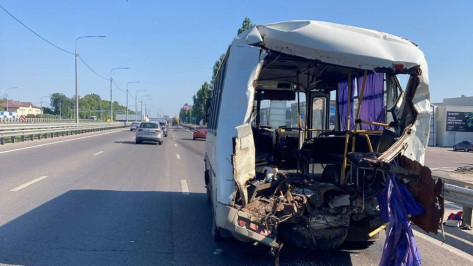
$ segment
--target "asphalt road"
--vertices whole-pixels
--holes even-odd
[[[147,144],[135,145],[133,132],[121,130],[15,144],[0,147],[0,264],[38,265],[272,265],[275,259],[268,255],[267,247],[232,241],[214,242],[210,235],[211,218],[204,187],[203,170],[204,141],[193,141],[191,133],[181,128],[171,128],[162,145]],[[382,251],[384,239],[383,234],[380,240],[367,247],[344,246],[340,249],[326,252],[302,251],[289,246],[283,248],[280,259],[281,265],[378,265]],[[416,239],[425,265],[473,265],[472,239],[448,233],[445,244],[416,232]]]
[[[441,171],[439,170],[448,171],[452,171],[462,166],[473,166],[473,152],[455,151],[450,147],[428,147],[426,151],[425,160],[425,165],[429,167],[433,171]]]

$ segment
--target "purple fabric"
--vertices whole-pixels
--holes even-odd
[[[346,126],[347,122],[348,98],[348,83],[347,81],[343,81],[338,83],[338,91],[337,95],[338,105],[338,109],[340,120],[340,130],[343,131],[347,130]],[[355,79],[353,79],[352,84],[351,96],[350,105],[350,129],[354,129],[353,101],[354,89],[354,83]]]
[[[385,123],[386,119],[385,117],[384,100],[384,73],[375,74],[377,73],[367,74],[366,82],[360,114],[360,119],[365,121],[378,122]],[[382,130],[381,126],[372,125],[368,124],[362,124],[360,129],[367,130]],[[359,77],[358,80],[357,87],[358,95],[360,95],[361,90],[363,82],[363,77]]]
[[[382,257],[379,265],[410,265],[421,265],[421,259],[408,217],[408,213],[415,217],[425,212],[424,208],[418,203],[414,199],[403,183],[402,185],[394,174],[389,174],[386,181],[385,188],[377,197],[380,207],[381,218],[386,222],[390,223],[386,233],[386,239],[384,244]]]

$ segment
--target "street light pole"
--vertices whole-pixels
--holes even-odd
[[[76,37],[75,44],[74,56],[75,60],[75,121],[78,125],[79,121],[79,110],[78,91],[78,87],[77,68],[77,59],[78,55],[77,50],[77,43],[79,39],[86,38],[103,38],[107,36],[102,35],[98,35],[96,36],[81,36],[77,38]]]
[[[152,99],[148,98],[146,99],[145,100],[145,116],[148,116],[147,101]]]
[[[152,95],[145,95],[141,96],[140,105],[141,103],[141,115],[143,115],[143,98],[145,97],[149,97]]]
[[[40,103],[41,109],[41,113],[42,111],[41,116],[42,118],[44,113],[43,106],[43,98],[47,97],[46,98],[49,96],[42,96],[41,99]]]
[[[126,121],[128,124],[128,93],[129,95],[128,85],[131,83],[139,83],[139,81],[130,81],[132,82],[127,82],[126,95]],[[136,113],[135,116],[136,118]]]
[[[148,90],[137,90],[135,93],[135,123],[137,120],[137,94],[140,92],[144,92]],[[140,116],[142,115],[141,113]],[[141,121],[141,118],[140,119]]]
[[[15,86],[15,87],[6,88],[5,90],[6,104],[6,111],[7,113],[9,108],[8,103],[9,105],[8,100],[8,90],[10,89],[14,89],[19,88]]]
[[[110,72],[110,121],[113,122],[113,109],[112,92],[112,85],[113,81],[112,74],[114,70],[123,69],[131,69],[128,67],[120,67],[116,68],[112,68]]]

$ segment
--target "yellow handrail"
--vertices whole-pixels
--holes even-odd
[[[345,181],[346,177],[345,173],[347,164],[347,155],[349,139],[350,123],[350,114],[351,94],[352,85],[351,76],[351,69],[349,69],[348,72],[348,85],[347,92],[348,90],[347,99],[347,114],[346,129],[347,131],[345,135],[345,144],[343,162],[341,172],[341,184],[344,185],[346,180]]]
[[[367,75],[367,71],[365,69],[363,79],[362,86],[359,97],[358,98],[358,103],[356,119],[355,121],[357,121],[360,119],[361,107],[362,102],[365,88]],[[352,140],[352,152],[356,151],[355,150],[355,137],[353,137]],[[355,123],[354,127],[354,131],[355,133],[357,132],[358,124],[359,123]]]

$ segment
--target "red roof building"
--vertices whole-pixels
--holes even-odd
[[[4,102],[0,104],[0,107],[2,111],[14,112],[18,112],[18,116],[25,115],[25,116],[29,114],[36,115],[42,114],[42,109],[39,107],[35,105],[30,102],[24,102],[8,100],[9,101]]]

